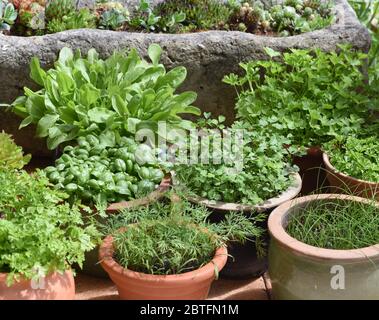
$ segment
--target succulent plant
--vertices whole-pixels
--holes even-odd
[[[11,26],[11,24],[12,26],[17,18],[17,12],[13,4],[8,2],[9,1],[0,0],[0,33],[2,30],[9,31]]]
[[[75,0],[47,0],[45,11],[45,15],[47,20],[50,21],[54,19],[61,19],[65,16],[76,10]]]
[[[45,8],[46,0],[25,0],[18,3],[19,19],[18,23],[24,27],[36,30],[37,29],[44,29],[45,23],[44,24],[45,16]]]
[[[10,169],[21,169],[30,161],[31,157],[30,155],[24,156],[21,147],[17,146],[14,142],[11,136],[3,132],[0,132],[0,167]]]
[[[117,1],[110,1],[112,2],[98,3],[96,7],[96,13],[99,19],[99,28],[104,29],[119,30],[129,19],[130,14],[123,4]]]

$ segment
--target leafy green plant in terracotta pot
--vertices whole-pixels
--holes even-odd
[[[84,225],[82,218],[82,210],[86,209],[75,205],[71,206],[64,202],[67,196],[61,192],[51,189],[48,180],[41,170],[30,176],[27,172],[0,168],[0,178],[2,185],[0,192],[0,299],[74,299],[75,293],[75,285],[71,265],[75,263],[81,264],[84,259],[84,252],[93,249],[95,241],[99,235],[94,226],[90,224]]]
[[[320,149],[321,145],[339,136],[346,136],[368,130],[368,122],[373,115],[364,75],[361,71],[365,66],[367,55],[353,50],[349,45],[339,46],[336,52],[324,52],[319,49],[312,50],[298,49],[293,49],[289,52],[281,53],[266,47],[268,60],[260,60],[239,64],[245,73],[241,76],[232,74],[224,78],[224,82],[234,86],[238,92],[237,109],[237,117],[250,125],[252,130],[288,137],[290,145],[295,148],[308,149],[307,156],[302,158],[295,157],[295,162],[300,168],[300,172],[305,178],[303,192],[314,191],[324,179],[323,174],[319,169],[322,165],[322,153]]]
[[[269,273],[272,285],[272,292],[274,299],[350,299],[354,300],[363,299],[377,299],[379,293],[377,284],[379,279],[378,225],[379,209],[379,204],[372,199],[368,199],[347,195],[327,194],[304,197],[289,201],[280,206],[271,213],[268,224],[271,237],[269,253]]]
[[[101,264],[117,287],[121,299],[150,299],[154,300],[177,299],[205,299],[208,294],[211,284],[215,280],[227,261],[228,253],[225,245],[228,240],[235,238],[246,242],[251,234],[255,234],[259,237],[261,230],[245,217],[231,213],[223,223],[213,224],[206,221],[210,213],[205,207],[191,204],[187,201],[176,201],[170,202],[159,202],[145,206],[123,211],[109,219],[105,229],[108,234],[100,248],[99,257]]]
[[[238,132],[243,134],[243,139],[232,142],[229,146],[225,145],[220,150],[215,139],[211,137],[209,159],[205,162],[176,164],[173,169],[175,173],[174,185],[183,192],[190,201],[204,205],[215,213],[210,217],[215,221],[222,221],[227,212],[250,215],[259,212],[269,212],[274,208],[284,202],[297,196],[301,188],[301,179],[297,172],[297,168],[290,165],[290,152],[282,146],[289,140],[283,138],[252,131],[244,123],[236,122],[229,130],[228,135],[234,136]],[[229,244],[229,251],[234,258],[230,258],[222,274],[224,276],[236,278],[257,277],[266,271],[267,265],[266,259],[256,249],[252,243],[241,244],[235,242]],[[214,138],[214,129],[222,130],[226,129],[222,123],[223,119],[212,119],[206,114],[206,119],[200,125],[204,134]],[[264,217],[260,222],[260,226],[267,230],[266,220]],[[229,155],[225,153],[219,160],[220,152],[230,150]],[[202,141],[194,143],[202,145]]]
[[[379,200],[379,146],[378,137],[373,136],[366,138],[351,137],[336,139],[324,145],[323,148],[324,153],[323,156],[324,162],[327,172],[327,178],[331,187],[331,191],[336,193],[343,192],[369,198],[375,197]]]

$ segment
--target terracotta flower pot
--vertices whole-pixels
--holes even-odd
[[[273,211],[269,218],[268,225],[271,238],[269,253],[269,273],[272,285],[272,294],[274,299],[302,299],[306,300],[317,299],[378,299],[379,295],[379,244],[366,248],[351,250],[336,250],[320,248],[308,245],[290,236],[286,231],[290,217],[295,214],[299,208],[303,208],[311,202],[318,201],[331,201],[339,199],[371,203],[370,200],[344,195],[322,194],[324,195],[315,195],[299,198],[285,203]]]
[[[323,159],[326,169],[326,175],[331,188],[331,192],[336,193],[348,192],[350,194],[367,198],[373,199],[374,197],[379,201],[379,182],[370,182],[354,178],[338,171],[330,162],[329,156],[325,152],[323,155]]]
[[[100,247],[99,254],[99,258],[102,266],[116,285],[119,293],[120,299],[129,300],[202,300],[207,298],[212,283],[216,278],[215,268],[220,271],[226,263],[227,259],[227,249],[223,247],[217,250],[214,257],[211,262],[200,268],[194,271],[176,275],[152,275],[132,271],[124,268],[113,259],[114,253],[113,240],[113,236],[107,236]]]
[[[230,279],[243,279],[258,278],[267,271],[268,264],[266,257],[259,257],[254,243],[248,241],[244,244],[236,242],[231,242],[227,245],[230,256],[226,265],[220,274],[220,277]],[[302,187],[302,181],[300,175],[296,173],[294,175],[294,184],[289,188],[277,197],[270,199],[259,205],[245,205],[234,203],[227,203],[209,200],[201,197],[189,197],[188,200],[194,203],[204,205],[214,213],[210,216],[210,220],[215,223],[222,221],[227,213],[231,211],[242,212],[249,214],[253,212],[271,212],[274,208],[287,201],[296,197],[299,193]],[[258,225],[267,231],[267,220]],[[266,231],[264,238],[265,242],[268,242],[269,238]],[[178,183],[173,177],[174,185]]]
[[[34,286],[31,280],[22,279],[19,281],[15,281],[9,288],[6,283],[7,274],[4,273],[0,273],[0,300],[71,300],[75,299],[75,284],[73,275],[71,269],[62,274],[55,272],[45,277],[39,284],[41,289],[33,289]]]
[[[121,210],[126,209],[130,209],[135,208],[141,206],[145,206],[155,202],[162,198],[169,189],[171,185],[171,175],[166,175],[157,189],[148,195],[146,197],[134,200],[121,202],[112,204],[107,208],[106,213],[109,215],[113,214],[117,214]],[[93,276],[103,278],[108,278],[108,275],[99,264],[98,255],[99,248],[97,247],[90,251],[85,253],[85,260],[81,272]],[[105,219],[99,218],[103,222],[105,222]]]

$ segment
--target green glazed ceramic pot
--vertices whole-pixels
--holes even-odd
[[[296,214],[298,209],[305,206],[314,201],[331,201],[339,199],[364,202],[369,202],[369,200],[357,197],[342,195],[328,194],[330,195],[314,195],[300,198],[287,202],[275,209],[269,217],[268,226],[271,237],[269,253],[269,273],[272,284],[272,295],[274,299],[289,299],[310,300],[325,299],[329,300],[348,299],[379,299],[379,244],[366,248],[351,250],[333,250],[314,247],[296,240],[286,233],[286,229],[290,216]]]

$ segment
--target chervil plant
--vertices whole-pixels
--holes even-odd
[[[273,197],[277,196],[288,188],[293,182],[291,174],[297,171],[297,168],[290,165],[289,153],[294,151],[283,147],[290,141],[281,137],[264,133],[251,131],[242,123],[237,122],[230,129],[232,137],[237,130],[243,130],[243,141],[234,142],[233,137],[231,146],[225,146],[230,153],[230,158],[224,157],[218,161],[215,157],[224,151],[216,149],[214,154],[213,149],[217,146],[212,139],[211,148],[208,163],[186,164],[179,164],[174,166],[178,182],[186,188],[189,193],[211,200],[253,205],[260,204]],[[211,129],[225,127],[216,120],[207,119],[203,125]],[[240,155],[242,162],[238,166],[239,160],[232,160]]]
[[[193,124],[182,119],[180,115],[186,113],[200,115],[199,109],[191,105],[196,100],[197,96],[195,92],[185,92],[175,95],[175,91],[186,78],[187,70],[183,67],[176,67],[167,73],[163,65],[159,63],[162,50],[158,45],[154,44],[149,47],[148,52],[151,64],[140,57],[134,48],[127,54],[123,52],[115,52],[112,56],[105,60],[100,59],[97,52],[93,49],[89,50],[87,57],[83,58],[79,52],[74,53],[68,48],[62,48],[54,68],[47,71],[41,69],[38,58],[33,58],[31,62],[31,77],[42,89],[35,91],[28,88],[24,89],[25,95],[16,99],[12,105],[14,112],[24,118],[20,126],[23,127],[33,123],[37,125],[37,137],[46,137],[49,149],[53,149],[63,143],[91,133],[98,134],[105,130],[118,131],[121,135],[133,134],[141,128],[148,128],[156,132],[158,121],[165,121],[169,127],[183,127],[187,128]]]
[[[282,54],[271,49],[266,49],[267,54],[272,58],[267,61],[253,61],[240,64],[245,73],[242,77],[232,74],[225,77],[224,82],[234,86],[238,91],[238,100],[236,106],[238,114],[238,118],[250,124],[251,129],[289,137],[292,145],[304,146],[308,147],[321,144],[339,135],[349,135],[362,131],[366,120],[370,117],[369,100],[364,91],[365,85],[365,78],[361,71],[367,55],[354,51],[348,46],[341,46],[338,52],[325,53],[318,49],[313,51],[293,49],[289,52]]]
[[[336,139],[324,145],[323,150],[328,154],[331,163],[337,170],[350,176],[359,179],[372,182],[379,182],[379,142],[378,137],[374,136],[373,137],[363,138],[349,137]]]
[[[86,210],[75,205],[71,206],[64,202],[66,194],[50,189],[48,181],[42,172],[38,171],[32,176],[23,171],[5,170],[0,168],[0,179],[2,186],[0,193],[0,272],[8,273],[8,284],[12,284],[14,280],[21,276],[28,279],[36,278],[42,274],[58,271],[67,271],[73,263],[82,263],[84,259],[84,252],[94,248],[94,241],[98,236],[96,229],[91,225],[85,225],[82,219],[82,210]]]

